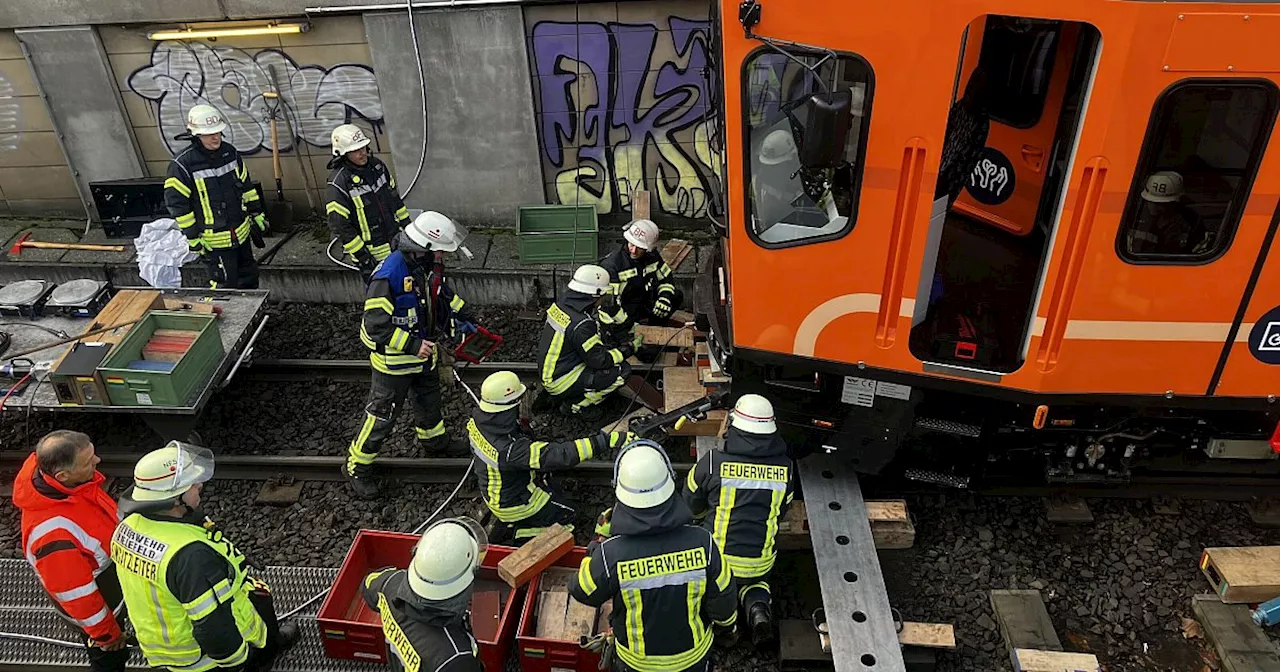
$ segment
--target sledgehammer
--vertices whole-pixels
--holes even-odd
[[[32,241],[27,239],[33,234],[29,231],[21,236],[14,244],[9,251],[10,256],[20,256],[22,248],[77,250],[112,252],[123,252],[126,248],[122,245],[110,245]]]

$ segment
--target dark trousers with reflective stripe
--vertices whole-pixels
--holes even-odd
[[[572,530],[576,512],[574,503],[565,492],[559,482],[544,476],[539,484],[550,496],[550,500],[535,514],[523,520],[509,523],[499,522],[494,526],[495,538],[492,543],[500,543],[520,545],[535,537],[546,528],[556,524],[560,524]]]
[[[246,241],[234,247],[208,250],[205,254],[210,273],[214,275],[211,279],[211,287],[217,289],[257,289],[259,285],[259,270],[250,241]]]
[[[408,397],[412,400],[415,423],[415,431],[419,439],[428,440],[444,434],[440,383],[436,367],[425,367],[421,373],[402,375],[391,375],[373,370],[370,395],[366,408],[366,416],[356,437],[349,447],[348,460],[348,471],[354,472],[367,469],[381,449],[383,443],[392,431],[401,408]]]
[[[622,364],[603,370],[586,369],[575,383],[562,394],[552,397],[559,403],[569,403],[580,408],[599,404],[603,402],[606,397],[624,384],[626,378],[631,374],[630,366],[624,361]]]
[[[273,596],[267,590],[255,589],[250,593],[249,598],[251,603],[262,618],[266,626],[267,634],[266,645],[260,649],[250,647],[249,657],[245,668],[246,672],[269,672],[280,652],[281,640],[279,623],[274,606]]]
[[[701,661],[692,666],[679,671],[673,670],[670,672],[714,672],[715,666],[709,655]],[[613,667],[614,672],[635,672],[634,670],[615,655]]]
[[[766,607],[771,606],[771,591],[768,583],[770,571],[761,576],[749,578],[739,576],[735,576],[739,590],[739,604],[744,614],[749,616],[750,607],[757,603],[764,603]]]

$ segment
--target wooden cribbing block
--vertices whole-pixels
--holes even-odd
[[[1200,568],[1223,603],[1261,603],[1280,595],[1280,546],[1259,546],[1255,547],[1224,547],[1206,548],[1201,557]]]
[[[687,328],[655,326],[640,325],[635,327],[635,331],[642,336],[643,344],[676,349],[693,348],[695,332]]]
[[[663,370],[663,383],[664,405],[666,411],[671,411],[706,396],[706,391],[698,379],[697,371],[691,367],[669,367]]]
[[[686,324],[694,322],[696,318],[693,313],[685,310],[678,310],[673,313],[669,319],[675,322]]]
[[[915,530],[908,514],[905,500],[866,500],[866,507],[875,545],[878,550],[898,550],[910,548],[914,545]],[[779,523],[776,545],[779,550],[806,550],[812,548],[812,541],[808,527],[807,512],[804,501],[797,501],[792,504],[787,513]]]
[[[651,210],[650,193],[646,190],[641,189],[635,191],[632,195],[630,204],[632,216],[632,221],[640,219],[649,219]]]
[[[672,351],[663,351],[649,366],[662,368],[679,365],[679,353]],[[633,355],[626,360],[634,367],[646,364],[640,361],[636,356]]]
[[[723,385],[731,382],[731,378],[724,374],[716,372],[709,366],[699,368],[699,372],[700,382],[705,386]]]
[[[597,634],[611,630],[610,620],[612,609],[612,600],[604,604],[599,608],[594,632],[591,634]]]
[[[545,570],[571,550],[573,546],[573,534],[560,524],[555,524],[498,563],[498,575],[507,583],[514,588],[522,585]]]
[[[1032,649],[1015,649],[1013,653],[1013,663],[1015,672],[1099,672],[1100,668],[1096,657],[1091,654],[1036,650]]]
[[[174,297],[164,297],[161,301],[163,309],[167,311],[190,312],[208,314],[212,314],[220,312],[220,308],[211,303],[199,301],[187,301]]]
[[[580,636],[591,636],[594,631],[597,616],[595,608],[581,603],[570,596],[563,629],[564,639],[577,642]]]
[[[1222,664],[1221,669],[1225,672],[1248,672],[1280,670],[1280,659],[1266,634],[1251,620],[1251,612],[1247,605],[1228,605],[1211,595],[1197,595],[1192,598],[1193,612],[1201,625],[1208,640],[1214,647]]]
[[[570,598],[567,592],[559,591],[540,592],[539,598],[536,636],[543,638],[562,640],[567,639],[564,631],[566,623],[565,619]]]
[[[119,290],[81,333],[85,333],[120,323],[143,319],[149,311],[160,305],[161,293],[155,290]],[[113,347],[121,342],[133,327],[135,323],[89,337],[91,341],[109,343]],[[51,370],[57,370],[64,357],[74,349],[73,343],[54,361]]]
[[[956,648],[954,629],[951,624],[943,624],[908,622],[902,622],[902,628],[898,634],[899,643],[904,646],[915,646],[927,648],[952,649]]]
[[[671,239],[664,246],[660,253],[663,259],[674,272],[686,258],[693,252],[694,248],[693,244],[688,241],[680,239]]]

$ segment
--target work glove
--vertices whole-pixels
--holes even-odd
[[[265,216],[265,213],[258,213],[253,216],[254,229],[255,228],[262,232],[266,232],[268,229],[268,223]]]
[[[600,513],[597,519],[595,530],[596,535],[601,538],[606,538],[611,536],[611,519],[613,508],[610,507]]]
[[[638,437],[630,431],[623,431],[621,432],[616,431],[607,433],[608,443],[608,447],[614,450],[621,448],[636,440]]]
[[[204,258],[208,249],[203,240],[199,238],[189,239],[188,240],[189,251],[201,258]]]
[[[674,311],[674,307],[671,302],[671,297],[666,294],[660,294],[653,307],[651,312],[654,317],[660,319],[666,319],[670,318]]]
[[[265,247],[265,242],[263,234],[263,231],[256,226],[250,226],[250,238],[254,247],[261,249]]]

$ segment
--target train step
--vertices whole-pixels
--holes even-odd
[[[915,429],[951,434],[971,438],[981,438],[981,426],[974,425],[948,420],[924,417],[915,419]]]
[[[970,477],[949,473],[919,469],[907,469],[903,476],[909,480],[959,489],[966,489],[970,481]]]

